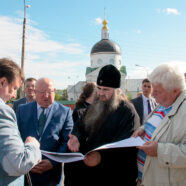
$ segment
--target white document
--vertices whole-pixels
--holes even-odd
[[[140,137],[134,138],[135,137],[130,137],[130,138],[116,142],[103,145],[88,152],[84,155],[83,154],[78,152],[76,153],[64,153],[50,152],[41,150],[42,154],[50,159],[55,161],[57,162],[61,162],[65,163],[79,161],[84,159],[86,155],[87,154],[93,151],[103,150],[104,149],[117,148],[132,147],[137,146],[141,146],[145,143]]]

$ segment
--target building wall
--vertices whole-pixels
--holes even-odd
[[[135,98],[137,94],[137,93],[142,91],[142,83],[143,79],[125,79],[125,84],[124,82],[125,86],[124,84],[125,89],[124,87],[125,92],[126,96],[128,93],[132,94],[132,98]]]
[[[121,67],[122,58],[121,55],[114,53],[96,53],[98,54],[93,54],[90,56],[91,60],[91,68],[95,68],[109,64],[112,64],[115,65],[119,70]]]

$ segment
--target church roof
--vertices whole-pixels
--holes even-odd
[[[114,42],[108,39],[103,39],[101,40],[94,45],[91,51],[91,54],[98,53],[102,52],[101,53],[107,52],[105,53],[109,52],[114,53],[121,54],[120,47]]]

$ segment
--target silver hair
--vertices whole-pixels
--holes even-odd
[[[185,89],[185,79],[184,74],[178,66],[179,65],[174,64],[170,64],[166,63],[168,64],[163,64],[156,67],[148,77],[151,82],[152,83],[157,84],[155,83],[160,83],[163,87],[164,88],[170,90],[174,90],[172,89],[177,88],[182,91]]]

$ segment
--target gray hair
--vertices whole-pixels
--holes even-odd
[[[160,65],[154,69],[150,75],[149,74],[149,79],[151,82],[152,83],[157,84],[155,83],[160,83],[163,87],[164,88],[170,90],[174,90],[172,89],[177,88],[182,91],[185,89],[185,79],[184,74],[178,66],[179,65],[167,64],[169,63]]]

